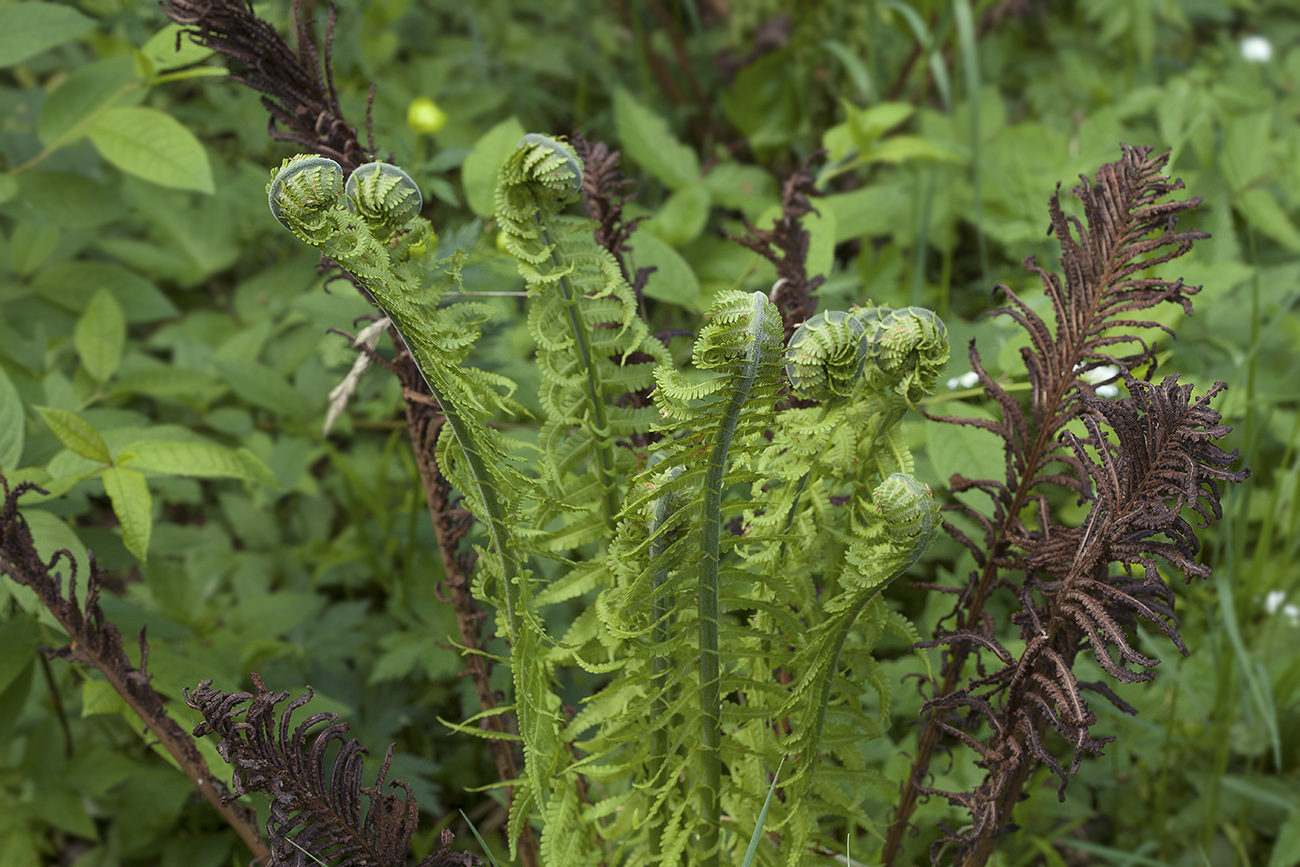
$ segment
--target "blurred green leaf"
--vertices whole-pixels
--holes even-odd
[[[123,55],[95,62],[77,69],[46,98],[41,107],[37,129],[42,142],[49,147],[67,135],[70,140],[84,134],[96,112],[102,109],[116,97],[120,97],[134,78],[134,67],[131,57]],[[79,125],[86,127],[78,130]]]
[[[34,620],[27,617],[16,617],[0,623],[0,693],[9,688],[31,663],[40,640],[39,631]]]
[[[128,550],[142,562],[146,560],[152,525],[152,497],[143,475],[136,470],[128,467],[111,467],[104,471],[102,480],[122,530],[124,542]]]
[[[18,275],[26,277],[36,271],[46,260],[59,242],[61,232],[55,225],[21,222],[15,226],[11,240],[11,262],[13,269]]]
[[[22,456],[25,440],[26,414],[23,401],[4,368],[0,365],[0,472],[11,473],[17,469]]]
[[[94,679],[88,679],[82,683],[82,717],[106,714],[116,714],[128,710],[127,705],[111,684],[104,680]]]
[[[259,362],[236,358],[223,358],[215,362],[215,366],[222,378],[238,396],[252,404],[277,414],[300,420],[305,413],[301,398],[283,377],[266,365]]]
[[[1289,250],[1300,253],[1300,232],[1273,195],[1263,187],[1252,187],[1238,193],[1233,199],[1233,206],[1251,225]]]
[[[60,442],[71,451],[89,460],[100,463],[110,463],[111,457],[108,448],[102,437],[90,423],[70,412],[50,407],[37,406],[33,408],[41,415]]]
[[[65,172],[33,170],[17,177],[17,195],[9,197],[3,211],[16,219],[47,223],[66,229],[92,228],[114,220],[126,212],[119,190],[83,175]]]
[[[278,486],[277,480],[263,461],[246,449],[235,450],[212,444],[196,442],[138,441],[124,447],[121,454],[134,455],[128,463],[131,468],[142,471],[199,478],[234,478],[274,487]]]
[[[94,27],[94,21],[73,8],[53,3],[27,2],[0,6],[0,68],[12,66],[59,45],[77,38]]]
[[[103,288],[95,293],[78,322],[74,334],[74,342],[85,369],[97,382],[103,382],[111,377],[120,363],[126,336],[125,320],[121,309],[111,293]]]
[[[1292,810],[1282,826],[1274,842],[1272,851],[1267,867],[1296,867],[1300,862],[1300,810]]]
[[[666,243],[674,247],[680,247],[696,239],[704,229],[709,216],[711,200],[709,189],[704,183],[696,182],[682,187],[671,194],[652,218],[644,223],[642,229],[653,233]]]
[[[208,156],[202,145],[188,129],[169,115],[156,109],[142,107],[111,108],[98,116],[88,130],[90,138],[105,159],[123,171],[165,187],[197,191],[210,194],[215,192]]]
[[[624,155],[672,189],[678,189],[698,180],[700,169],[699,162],[694,151],[679,141],[671,131],[667,121],[642,104],[626,88],[618,87],[614,93],[615,124]]]
[[[68,311],[79,314],[86,309],[95,293],[101,289],[107,289],[115,298],[127,323],[152,322],[177,316],[179,311],[172,301],[151,282],[138,274],[120,266],[105,262],[76,261],[50,266],[40,271],[32,282],[32,290]]]
[[[887,102],[864,109],[860,109],[847,102],[843,102],[847,113],[847,128],[854,143],[861,153],[866,153],[874,147],[877,140],[888,131],[910,119],[915,112],[915,107],[909,103]]]
[[[633,249],[631,257],[633,269],[652,267],[656,269],[649,277],[644,290],[646,296],[690,309],[700,309],[702,302],[699,281],[690,266],[676,250],[649,232],[638,232],[630,245]]]
[[[526,130],[514,116],[495,125],[476,142],[473,149],[465,158],[461,174],[469,207],[478,215],[485,218],[493,216],[495,209],[495,190],[500,166],[515,149]]]

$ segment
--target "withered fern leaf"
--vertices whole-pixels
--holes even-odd
[[[1183,185],[1161,174],[1169,155],[1122,145],[1122,156],[1073,189],[1084,218],[1066,216],[1055,193],[1049,203],[1050,228],[1061,247],[1061,274],[1050,273],[1031,258],[1024,263],[1040,280],[1051,311],[1049,318],[1004,285],[1008,306],[996,312],[1011,317],[1030,337],[1022,354],[1031,390],[1025,405],[985,370],[972,340],[970,366],[999,410],[997,419],[941,418],[991,431],[1003,441],[1007,467],[1003,479],[951,478],[953,493],[981,491],[993,500],[988,515],[963,501],[944,506],[978,528],[975,534],[945,522],[949,534],[971,551],[976,564],[948,622],[927,645],[944,647],[943,667],[928,701],[919,745],[881,859],[895,864],[917,795],[940,795],[972,812],[972,825],[939,841],[931,853],[937,864],[941,852],[969,867],[985,863],[998,837],[1012,829],[1011,814],[1031,770],[1045,765],[1064,782],[1087,754],[1099,754],[1111,738],[1091,733],[1096,720],[1083,692],[1098,693],[1129,713],[1131,708],[1103,684],[1080,682],[1072,671],[1079,651],[1090,650],[1107,673],[1124,683],[1150,679],[1157,660],[1135,650],[1131,632],[1137,618],[1153,624],[1185,654],[1173,609],[1173,593],[1160,577],[1159,560],[1193,578],[1209,574],[1195,559],[1200,542],[1181,512],[1187,507],[1206,525],[1220,516],[1220,482],[1241,481],[1249,474],[1226,469],[1237,457],[1213,444],[1228,431],[1208,404],[1222,383],[1197,400],[1174,376],[1154,385],[1128,373],[1154,364],[1154,335],[1174,333],[1147,311],[1165,302],[1177,304],[1189,315],[1197,287],[1151,275],[1151,270],[1184,254],[1204,233],[1177,230],[1176,218],[1201,200],[1162,201]],[[975,750],[988,776],[973,792],[947,792],[927,783],[926,771],[947,738]],[[1017,659],[999,640],[1008,630],[992,616],[988,603],[995,594],[1010,595],[1011,623],[1026,647]],[[1081,527],[1062,525],[1054,513],[1064,494],[1093,505]],[[1131,396],[1118,401],[1097,396],[1097,387],[1124,380]],[[1058,735],[1073,753],[1067,764],[1058,759]],[[1087,438],[1066,429],[1083,425]]]
[[[315,862],[338,867],[404,867],[411,839],[418,826],[418,806],[409,785],[399,780],[389,784],[406,792],[404,799],[382,790],[393,757],[390,745],[374,786],[363,786],[363,758],[369,753],[354,739],[343,738],[349,726],[331,712],[313,713],[293,727],[292,714],[312,700],[312,690],[294,699],[277,715],[276,708],[290,693],[269,691],[256,673],[251,674],[257,693],[225,693],[211,688],[211,680],[203,680],[193,692],[186,691],[186,702],[205,718],[194,730],[195,737],[218,734],[218,753],[233,767],[232,798],[251,792],[263,792],[272,800],[266,833],[271,846],[270,867],[308,867]],[[444,832],[441,849],[428,855],[418,867],[471,867],[482,863],[475,855],[450,851],[451,835]],[[330,771],[325,770],[326,755],[338,748]],[[368,805],[363,814],[362,796]]]
[[[230,78],[263,94],[261,100],[270,116],[268,134],[272,139],[291,142],[339,162],[347,173],[369,160],[375,146],[363,147],[354,128],[345,120],[333,79],[330,51],[336,18],[334,7],[330,7],[326,32],[324,65],[310,37],[309,24],[295,12],[298,49],[295,53],[273,25],[255,15],[251,3],[240,0],[162,0],[164,15],[179,25],[194,42],[237,62],[243,68]]]

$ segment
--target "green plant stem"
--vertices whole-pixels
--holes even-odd
[[[761,332],[766,297],[760,292],[754,292],[750,336],[744,370],[736,379],[721,415],[718,437],[710,456],[704,482],[701,539],[702,555],[699,584],[700,705],[702,734],[704,806],[701,845],[707,867],[717,867],[719,860],[718,841],[721,817],[721,753],[719,625],[719,586],[722,491],[729,451],[742,409],[757,376],[763,351]]]
[[[612,436],[607,413],[603,386],[579,305],[579,296],[567,274],[559,279],[559,289],[564,302],[577,354],[586,375],[586,389],[591,420],[590,426],[595,443],[596,467],[604,502],[605,520],[612,530],[619,511],[619,499]],[[556,270],[564,272],[567,268],[549,229],[537,218],[541,242],[549,248],[551,261]]]

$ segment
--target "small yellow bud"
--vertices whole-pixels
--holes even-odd
[[[412,100],[408,108],[407,119],[408,126],[417,133],[424,134],[436,133],[444,127],[448,119],[448,115],[432,100],[426,97],[418,97]]]
[[[506,234],[503,230],[497,233],[495,240],[495,245],[498,250],[502,252],[509,252],[507,244]]]

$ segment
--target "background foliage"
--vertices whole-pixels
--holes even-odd
[[[489,221],[496,164],[524,131],[581,132],[623,149],[625,171],[637,181],[635,266],[657,266],[646,287],[652,329],[691,328],[719,290],[771,288],[773,266],[720,234],[776,215],[780,181],[820,146],[827,148],[808,271],[826,273],[822,306],[927,304],[946,318],[956,348],[975,335],[990,373],[1014,376],[1019,337],[982,316],[996,282],[1041,299],[1023,256],[1053,264],[1043,207],[1052,188],[1117,157],[1119,141],[1173,149],[1170,172],[1206,201],[1183,225],[1214,234],[1178,264],[1181,276],[1205,289],[1160,354],[1161,370],[1230,384],[1220,406],[1255,480],[1225,496],[1225,517],[1203,552],[1216,577],[1178,600],[1190,658],[1169,658],[1154,682],[1121,690],[1141,714],[1107,722],[1119,741],[1072,782],[1066,802],[1036,791],[999,856],[1004,864],[1300,864],[1300,654],[1300,574],[1294,564],[1299,506],[1296,291],[1300,276],[1300,16],[1287,1],[1131,0],[1043,4],[1030,2],[670,3],[375,1],[341,8],[333,63],[345,113],[359,121],[372,79],[374,139],[423,185],[442,253],[468,250],[467,289],[512,292],[522,286]],[[255,669],[272,689],[316,688],[315,709],[337,711],[376,755],[396,741],[392,775],[413,785],[428,819],[418,838],[426,851],[462,807],[490,839],[506,813],[493,794],[467,791],[496,779],[486,750],[442,726],[478,710],[451,639],[457,628],[436,587],[441,570],[391,376],[371,373],[327,438],[321,431],[331,392],[356,357],[336,329],[371,311],[350,288],[327,292],[314,276],[316,256],[274,226],[263,202],[267,171],[290,151],[269,139],[256,94],[220,80],[220,66],[173,71],[196,60],[153,5],[125,0],[0,4],[0,471],[66,495],[23,499],[24,513],[44,551],[92,549],[115,579],[103,607],[127,636],[148,622],[154,682],[190,726],[179,692],[205,678],[233,690]],[[0,864],[243,864],[238,843],[139,735],[139,725],[93,673],[34,653],[64,638],[21,588],[0,583]],[[919,476],[940,491],[951,473],[997,474],[998,444],[977,430],[933,424],[909,428]],[[530,387],[537,375],[514,298],[492,297],[498,315],[476,361]],[[904,775],[920,696],[897,689],[892,731],[863,748],[886,782]],[[958,350],[934,412],[970,415],[982,411]],[[960,547],[938,541],[911,577],[950,583],[969,568]],[[949,602],[897,585],[889,599],[927,631]],[[406,115],[417,97],[433,98],[448,118],[436,133],[416,133]],[[919,861],[940,822],[966,819],[934,801],[917,811]],[[979,770],[958,754],[942,788],[967,787]],[[922,667],[900,644],[885,673],[895,682]],[[895,783],[885,782],[868,805],[885,821]],[[288,33],[287,3],[257,9]],[[851,851],[877,848],[865,835]]]

